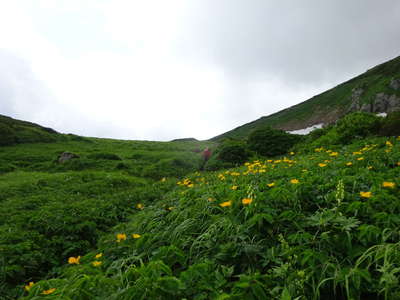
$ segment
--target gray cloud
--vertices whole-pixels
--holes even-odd
[[[230,75],[246,80],[256,76],[272,75],[281,78],[289,84],[319,84],[323,82],[342,80],[343,75],[352,75],[365,71],[365,67],[370,67],[400,54],[400,2],[396,0],[375,1],[371,0],[348,0],[326,1],[312,0],[302,1],[224,0],[216,1],[199,1],[186,21],[179,46],[181,53],[196,59],[203,59],[222,66]]]

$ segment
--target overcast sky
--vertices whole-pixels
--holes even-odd
[[[34,122],[51,127],[61,132],[92,136],[129,139],[164,140],[187,137],[207,139],[246,123],[298,103],[353,77],[378,64],[400,55],[400,0],[302,0],[279,0],[109,0],[0,0],[0,114]]]

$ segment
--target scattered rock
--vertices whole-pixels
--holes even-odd
[[[79,157],[79,156],[73,153],[69,152],[64,152],[59,156],[58,161],[59,163],[63,163],[72,159],[80,158]]]
[[[400,88],[400,77],[399,79],[395,79],[393,78],[390,83],[390,87],[396,90],[399,90]]]

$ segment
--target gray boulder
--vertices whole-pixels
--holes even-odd
[[[61,163],[63,163],[72,159],[80,158],[79,157],[79,156],[73,153],[69,152],[63,152],[58,158],[58,162]]]

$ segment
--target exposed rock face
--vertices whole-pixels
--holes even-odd
[[[374,113],[381,113],[383,112],[390,113],[394,111],[400,110],[400,98],[395,95],[389,95],[384,93],[380,93],[376,94],[374,101],[371,103],[365,103],[361,104],[361,97],[364,91],[363,89],[359,88],[355,88],[352,92],[351,99],[351,103],[349,107],[348,112],[360,111]],[[400,88],[400,80],[391,80],[390,86],[395,89]]]
[[[390,87],[396,90],[400,90],[400,78],[398,79],[392,79],[390,83]]]
[[[376,96],[374,103],[374,111],[372,112],[385,112],[390,113],[397,110],[400,110],[400,98],[395,95],[387,95],[383,93],[378,93]]]
[[[79,158],[79,156],[73,153],[68,152],[64,152],[59,156],[58,161],[59,163],[63,163],[72,159]]]

